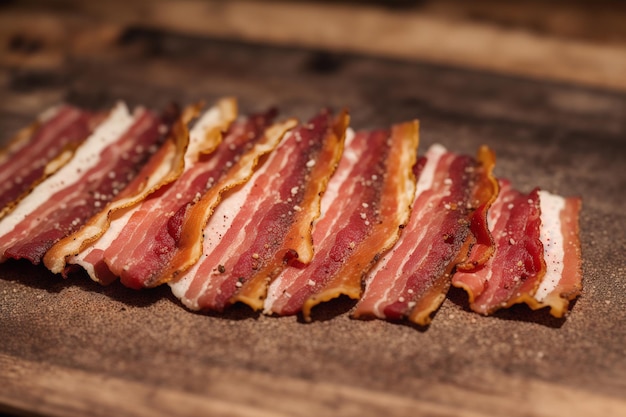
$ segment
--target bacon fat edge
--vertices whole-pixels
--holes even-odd
[[[267,284],[284,266],[285,262],[308,263],[312,256],[311,222],[319,215],[319,195],[323,190],[341,155],[348,116],[343,112],[335,121],[328,112],[322,112],[308,123],[297,127],[286,135],[279,147],[269,155],[260,168],[246,184],[230,192],[206,225],[202,259],[190,268],[178,281],[169,283],[173,292],[190,309],[207,309],[220,311],[234,302],[241,301],[256,309],[262,308]]]
[[[541,214],[541,239],[543,243],[546,272],[532,300],[527,300],[527,304],[534,309],[550,307],[550,313],[557,318],[563,317],[568,310],[569,302],[579,296],[582,290],[582,259],[579,232],[579,215],[581,208],[581,198],[570,197],[566,198],[551,194],[546,191],[539,191]]]

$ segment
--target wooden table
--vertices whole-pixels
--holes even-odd
[[[173,100],[184,103],[235,94],[244,113],[277,104],[284,115],[305,119],[323,106],[350,108],[354,128],[373,128],[413,118],[421,119],[421,151],[436,141],[457,152],[473,152],[483,143],[497,151],[497,175],[511,179],[522,191],[537,186],[564,195],[581,195],[584,205],[581,221],[585,289],[568,317],[562,320],[518,306],[486,318],[469,312],[464,292],[452,290],[428,329],[379,321],[355,321],[346,314],[353,304],[345,299],[318,308],[313,323],[305,324],[298,317],[272,318],[237,306],[223,314],[199,314],[186,311],[166,288],[137,292],[115,284],[104,288],[81,276],[65,280],[39,267],[11,262],[0,266],[0,412],[18,415],[221,416],[405,416],[626,416],[626,210],[626,108],[625,79],[615,76],[595,79],[587,74],[614,74],[615,67],[592,61],[575,76],[577,68],[543,71],[512,70],[450,58],[428,56],[421,51],[382,54],[365,46],[297,40],[297,35],[276,35],[280,4],[268,2],[270,12],[260,16],[257,2],[184,2],[181,7],[198,12],[189,16],[188,27],[171,13],[171,3],[117,3],[125,11],[122,16],[110,8],[73,2],[58,10],[38,3],[0,7],[0,38],[5,40],[0,62],[0,123],[3,141],[47,106],[63,100],[102,109],[120,99],[157,108]],[[233,8],[239,7],[236,16],[257,11],[256,30],[266,22],[266,37],[233,31]],[[593,56],[601,51],[616,65],[624,64],[623,51],[611,40],[587,52]],[[221,13],[222,31],[196,27],[206,7]],[[347,6],[362,18],[377,8],[368,4]],[[305,5],[328,17],[335,7],[324,3]],[[445,19],[429,8],[424,18],[417,9],[415,17],[441,23]],[[379,13],[385,20],[402,13],[386,9]],[[592,44],[574,38],[569,45]]]

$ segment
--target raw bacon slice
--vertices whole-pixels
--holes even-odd
[[[224,192],[248,181],[259,163],[260,158],[272,151],[277,147],[287,131],[293,128],[297,123],[294,118],[272,126],[266,130],[265,135],[266,141],[258,143],[252,151],[246,153],[234,161],[232,170],[217,186],[210,189],[187,213],[181,229],[179,242],[173,253],[173,257],[163,270],[160,276],[155,278],[146,285],[151,286],[172,281],[198,261],[202,255],[204,234],[203,230],[222,198]]]
[[[169,185],[138,204],[113,213],[110,226],[100,238],[84,249],[78,254],[69,258],[67,263],[82,267],[93,280],[105,285],[109,284],[118,278],[111,272],[104,261],[104,253],[117,239],[133,217],[134,221],[129,227],[134,227],[155,213],[159,212],[162,202],[166,204],[167,200],[160,200],[159,195],[168,195],[167,190],[175,185]],[[222,140],[222,135],[230,126],[237,116],[237,104],[234,98],[226,98],[218,101],[215,106],[206,111],[195,123],[189,134],[189,145],[184,152],[182,171],[178,177],[191,170],[202,155],[208,155],[218,147]],[[124,242],[118,242],[121,246]]]
[[[254,115],[244,120],[234,123],[216,150],[209,155],[197,155],[198,161],[191,164],[176,182],[157,191],[131,216],[119,235],[104,252],[104,261],[114,275],[119,276],[123,284],[132,288],[155,286],[162,282],[161,278],[175,260],[176,251],[186,244],[185,222],[196,222],[192,228],[197,228],[201,238],[202,222],[188,214],[196,204],[201,204],[208,199],[212,199],[214,206],[219,202],[219,197],[223,191],[248,179],[252,173],[259,157],[270,151],[277,145],[284,133],[292,124],[288,121],[268,128],[277,113],[273,110],[262,114]]]
[[[221,311],[230,304],[241,301],[256,309],[262,308],[267,286],[270,280],[289,262],[309,263],[313,255],[311,232],[311,224],[319,215],[321,196],[341,156],[348,119],[348,115],[342,112],[335,120],[324,110],[307,124],[298,127],[289,133],[279,147],[273,152],[249,181],[241,189],[233,190],[217,209],[204,230],[205,239],[202,258],[175,282],[169,283],[174,293],[190,309],[207,309]]]
[[[270,280],[274,278],[286,264],[301,265],[310,263],[313,257],[312,225],[320,214],[321,199],[334,172],[342,156],[349,119],[347,113],[343,111],[333,123],[329,114],[326,123],[328,125],[326,134],[321,144],[309,143],[308,148],[304,147],[305,152],[298,152],[299,159],[294,159],[289,181],[282,182],[280,199],[294,205],[295,214],[284,238],[282,247],[275,251],[273,259],[251,277],[232,298],[231,302],[242,302],[257,310],[262,309]],[[285,211],[272,206],[260,224],[269,224],[274,228],[278,228],[272,215]],[[253,255],[255,250],[260,250],[260,243],[264,239],[257,239],[257,245],[251,248]],[[318,118],[311,121],[310,126],[314,131]],[[277,241],[281,238],[280,234],[269,232]],[[300,132],[303,142],[307,139],[305,133]],[[271,238],[266,240],[263,248],[271,242]],[[242,264],[246,264],[245,253],[242,257]],[[302,175],[304,165],[306,174]],[[321,150],[315,148],[321,145]]]
[[[528,303],[534,309],[549,306],[551,315],[561,318],[568,310],[569,302],[579,295],[582,289],[582,263],[579,233],[579,214],[581,207],[581,200],[577,198],[564,198],[545,191],[539,191],[541,214],[541,240],[543,244],[546,267],[546,272],[534,296]]]
[[[576,198],[565,198],[535,189],[528,196],[513,189],[509,181],[501,180],[501,192],[489,215],[489,224],[496,241],[496,250],[493,258],[474,273],[457,272],[453,278],[453,285],[463,288],[469,293],[470,307],[475,311],[487,315],[501,308],[524,302],[534,309],[549,306],[554,317],[562,317],[567,310],[569,302],[580,294],[582,277],[580,247],[578,232],[578,216],[580,208],[580,200]]]
[[[492,152],[486,147],[481,148],[476,159],[451,153],[439,145],[433,145],[426,154],[426,163],[421,172],[415,195],[411,217],[395,247],[375,265],[366,282],[366,289],[353,314],[355,318],[374,317],[398,320],[404,317],[420,325],[427,325],[431,319],[431,314],[442,304],[450,284],[450,274],[455,265],[467,263],[470,246],[476,240],[471,232],[473,212],[486,213],[484,206],[490,204],[497,189],[494,181],[490,180],[495,160]],[[483,255],[476,257],[475,262],[482,259]],[[478,191],[476,187],[485,189]]]
[[[72,255],[77,256],[84,248],[104,234],[110,225],[111,217],[119,210],[134,206],[160,187],[173,181],[181,175],[184,165],[184,155],[189,142],[189,133],[186,125],[198,114],[200,105],[185,108],[180,118],[172,125],[171,132],[168,138],[159,149],[142,168],[132,181],[110,202],[100,211],[90,219],[86,223],[80,230],[60,240],[44,255],[44,265],[54,273],[59,273],[64,271],[66,264],[66,259]]]
[[[517,303],[534,300],[533,296],[546,270],[543,254],[543,247],[540,237],[540,227],[541,223],[540,212],[539,193],[537,189],[528,194],[521,193],[512,188],[509,181],[501,180],[500,193],[489,213],[489,221],[491,232],[495,240],[495,252],[493,257],[485,263],[483,267],[471,273],[459,271],[453,277],[453,285],[463,288],[469,293],[470,308],[478,313],[489,314],[500,308],[505,308]]]
[[[416,161],[418,142],[418,125],[416,121],[395,126],[392,132],[385,130],[358,133],[348,137],[343,157],[322,200],[322,216],[316,223],[313,230],[313,240],[316,252],[312,262],[304,268],[289,267],[272,283],[265,304],[265,312],[281,315],[295,314],[302,310],[306,320],[310,320],[310,310],[316,304],[345,294],[353,298],[360,297],[362,275],[369,269],[376,258],[392,245],[398,237],[400,229],[408,219],[410,206],[415,187],[415,177],[411,171]]]
[[[173,121],[172,112],[167,112],[161,117],[143,109],[136,111],[134,117],[130,115],[125,105],[119,104],[96,130],[78,149],[72,159],[22,200],[16,208],[0,222],[0,262],[8,258],[26,259],[37,265],[52,245],[62,238],[78,230],[85,221],[99,211],[133,179],[138,169],[155,150],[157,145],[168,132]]]
[[[55,171],[70,157],[74,149],[88,137],[103,116],[99,114],[95,114],[69,105],[60,105],[43,112],[34,124],[18,133],[5,150],[0,152],[0,219],[6,215],[33,187]]]

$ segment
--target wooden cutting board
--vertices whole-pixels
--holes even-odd
[[[276,416],[332,415],[345,416],[556,416],[626,416],[626,215],[626,98],[624,94],[431,65],[187,37],[132,28],[101,51],[85,48],[61,59],[57,65],[2,71],[0,117],[2,141],[48,106],[62,100],[102,109],[119,100],[158,108],[173,100],[183,104],[228,95],[239,97],[242,113],[277,105],[284,116],[309,117],[321,107],[350,108],[354,128],[375,128],[414,118],[421,120],[421,151],[436,141],[457,152],[474,153],[480,144],[490,145],[497,153],[497,175],[508,178],[524,192],[538,186],[558,194],[583,196],[581,231],[584,266],[584,291],[567,318],[559,319],[518,306],[486,318],[469,312],[465,293],[453,289],[428,328],[377,321],[353,321],[346,314],[354,304],[345,299],[320,307],[308,325],[296,317],[268,318],[238,305],[223,314],[199,314],[186,311],[166,288],[134,292],[117,284],[104,288],[81,276],[65,280],[28,264],[10,262],[0,266],[0,412],[22,415],[169,416],[173,415]]]

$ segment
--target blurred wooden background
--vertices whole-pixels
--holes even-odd
[[[107,1],[43,0],[0,1],[0,69],[51,68],[64,59],[87,54],[106,55],[106,47],[120,38],[122,29],[132,26],[219,38],[336,51],[356,52],[370,55],[431,62],[529,77],[574,83],[626,91],[626,3],[621,1],[553,0],[535,0],[511,2],[492,0],[465,1],[461,0],[316,1],[238,0],[229,1],[207,0],[113,0]]]

